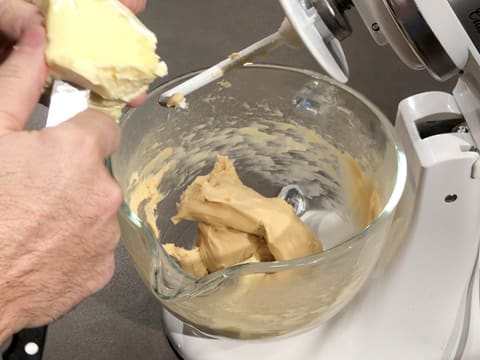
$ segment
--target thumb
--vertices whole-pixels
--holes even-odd
[[[21,130],[23,129],[39,98],[46,80],[47,74],[47,66],[45,62],[44,53],[46,42],[45,30],[40,26],[33,26],[26,29],[18,42],[7,59],[0,67],[0,136],[9,132]]]

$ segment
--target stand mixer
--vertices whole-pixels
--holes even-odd
[[[379,264],[367,284],[339,315],[316,328],[302,334],[274,339],[247,341],[209,337],[165,311],[165,328],[171,342],[183,358],[189,360],[243,359],[247,357],[269,359],[466,359],[480,359],[480,275],[478,262],[480,233],[480,157],[478,149],[480,142],[480,6],[475,0],[318,0],[279,0],[290,23],[309,50],[330,76],[341,82],[348,81],[348,66],[340,44],[351,32],[346,14],[348,9],[355,7],[378,45],[390,45],[407,66],[417,70],[424,69],[439,81],[458,75],[458,82],[452,94],[432,92],[415,95],[402,101],[399,105],[395,128],[407,155],[414,206],[413,217],[402,245],[387,264]]]
[[[346,10],[356,8],[378,45],[390,44],[401,59],[412,69],[425,69],[435,78],[441,80],[458,75],[458,83],[452,94],[433,92],[415,95],[400,102],[396,123],[396,134],[402,141],[408,159],[409,171],[408,186],[393,222],[392,233],[402,227],[408,228],[407,236],[401,230],[402,239],[385,248],[368,281],[342,311],[329,320],[305,332],[288,334],[277,338],[238,340],[213,336],[201,331],[165,310],[164,314],[165,330],[173,346],[184,359],[242,359],[246,358],[287,359],[476,359],[480,357],[480,277],[478,260],[479,236],[478,179],[480,175],[478,146],[480,139],[480,8],[471,0],[436,0],[434,5],[428,0],[310,0],[279,0],[287,15],[289,22],[305,45],[330,76],[341,82],[348,81],[348,65],[339,42],[351,33]],[[415,207],[411,223],[402,218],[402,211],[408,207]]]

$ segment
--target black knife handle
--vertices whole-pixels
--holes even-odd
[[[40,360],[42,359],[47,331],[47,326],[37,328],[25,329],[13,335],[10,345],[3,354],[2,359],[5,360]]]

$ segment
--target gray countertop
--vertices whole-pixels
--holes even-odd
[[[148,359],[169,360],[177,359],[162,331],[160,305],[143,284],[129,260],[124,247],[119,247],[117,254],[117,267],[113,281],[103,290],[85,301],[70,313],[50,326],[44,360]],[[145,12],[141,17],[158,36],[159,52],[169,65],[170,78],[208,65],[276,30],[284,16],[276,0],[150,0]],[[350,85],[363,93],[375,103],[392,119],[395,115],[397,103],[403,98],[416,93],[429,90],[450,90],[454,82],[440,84],[431,79],[427,73],[409,70],[395,56],[389,47],[378,48],[354,12],[350,16],[355,33],[343,43],[350,66],[351,78]],[[262,61],[312,69],[320,71],[319,67],[305,50],[279,49]],[[43,115],[44,111],[39,110],[37,116]]]

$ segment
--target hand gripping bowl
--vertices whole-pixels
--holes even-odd
[[[126,113],[121,120],[122,140],[119,150],[109,159],[110,170],[123,189],[124,199],[120,213],[123,239],[135,266],[145,283],[166,308],[182,320],[209,334],[237,338],[259,338],[277,336],[307,329],[333,316],[357,293],[380,257],[382,246],[391,238],[390,225],[406,181],[406,159],[389,122],[367,99],[351,89],[313,72],[284,67],[264,65],[249,65],[230,73],[220,82],[209,86],[189,96],[187,110],[162,108],[157,101],[162,92],[194,74],[183,76],[152,91],[143,105]],[[275,197],[286,185],[296,185],[304,195],[306,211],[301,217],[323,242],[324,252],[306,257],[287,261],[241,264],[212,273],[200,280],[187,275],[165,251],[162,244],[171,243],[188,248],[193,247],[197,229],[196,222],[184,222],[174,225],[170,220],[176,213],[176,205],[182,193],[197,175],[203,175],[211,171],[217,155],[226,155],[233,160],[243,182],[266,196]],[[377,209],[372,213],[372,201]]]

